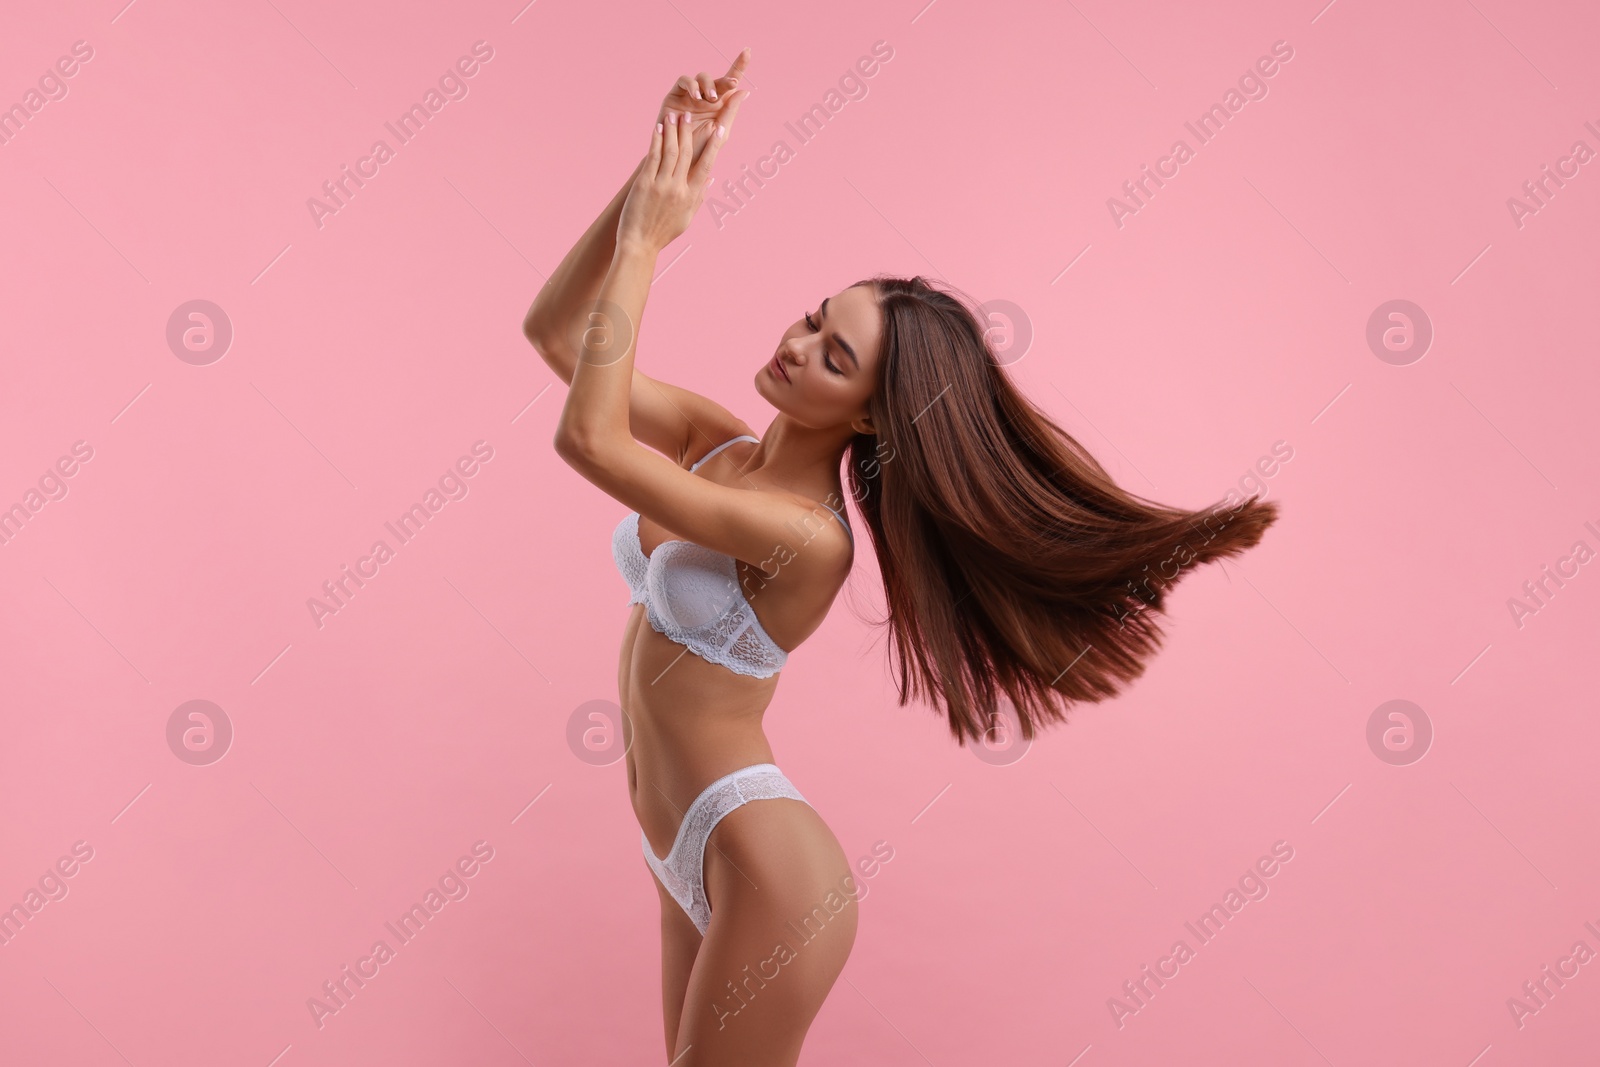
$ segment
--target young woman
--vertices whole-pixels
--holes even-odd
[[[630,795],[661,904],[663,1002],[667,1059],[674,1065],[794,1065],[808,1028],[845,964],[857,931],[856,883],[837,837],[775,764],[761,724],[785,661],[820,624],[851,568],[856,541],[843,503],[842,462],[883,576],[901,703],[917,697],[942,708],[957,742],[981,741],[1007,705],[1024,737],[1065,718],[1069,704],[1106,699],[1139,674],[1162,638],[1156,620],[1166,589],[1190,568],[1252,547],[1276,517],[1276,505],[1251,496],[1195,512],[1161,506],[1121,490],[1086,451],[1008,382],[971,307],[922,279],[870,278],[825,298],[787,329],[755,376],[756,391],[778,411],[762,434],[713,401],[635,370],[635,343],[659,252],[689,226],[747,90],[736,89],[750,57],[746,48],[722,78],[683,76],[664,100],[644,159],[543,287],[524,319],[524,333],[570,388],[554,439],[557,451],[578,473],[631,510],[614,532],[613,555],[633,595],[618,666]]]

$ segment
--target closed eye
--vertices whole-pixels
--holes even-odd
[[[834,364],[831,358],[825,350],[824,357],[824,364],[827,369],[836,374],[842,374],[842,370]],[[808,310],[803,317],[808,328],[813,332],[817,331],[818,327],[813,320],[810,312]]]

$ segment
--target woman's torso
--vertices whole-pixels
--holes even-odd
[[[658,857],[667,855],[685,811],[705,785],[730,771],[756,763],[775,762],[761,725],[780,676],[755,677],[704,658],[654,628],[645,603],[633,605],[624,629],[619,661],[618,688],[623,711],[630,797],[639,822]],[[736,569],[742,609],[752,611],[773,652],[793,649],[819,625],[836,591],[778,567],[776,575],[739,562]],[[738,472],[756,445],[741,441],[711,458],[696,474],[719,482],[759,488],[759,474]],[[638,519],[637,546],[652,561],[662,546],[676,540],[671,533],[644,518]]]

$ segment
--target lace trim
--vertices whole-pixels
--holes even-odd
[[[657,548],[657,554],[670,553],[647,577],[645,602],[652,628],[705,659],[744,676],[763,678],[776,674],[786,663],[787,654],[771,640],[737,586],[735,563],[730,558],[689,542],[669,542]],[[680,585],[676,591],[684,598],[701,598],[723,608],[713,620],[698,625],[681,623],[670,615],[668,606],[672,603],[665,586],[670,577]],[[708,564],[715,570],[695,569],[694,564]],[[672,562],[682,562],[675,574],[670,568]]]
[[[638,534],[639,513],[630,513],[615,527],[612,544],[614,560],[630,590],[629,605],[645,602],[645,581],[649,564],[642,551]]]
[[[752,800],[788,798],[810,803],[774,764],[758,764],[738,770],[713,782],[695,799],[680,825],[672,847],[664,860],[655,856],[641,828],[641,836],[645,858],[657,876],[703,934],[709,925],[711,913],[703,887],[704,850],[711,832],[724,816]]]
[[[644,556],[638,533],[639,514],[631,513],[618,524],[613,535],[613,556],[631,592],[629,604],[645,604],[651,628],[707,660],[746,677],[767,678],[779,672],[786,665],[787,653],[772,640],[739,588],[736,563],[731,557],[691,542],[671,540],[662,543],[649,558]],[[679,620],[670,613],[674,601],[692,606],[707,605],[707,612],[717,612],[709,621]]]

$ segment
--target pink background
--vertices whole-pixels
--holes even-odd
[[[9,1065],[661,1063],[657,908],[619,762],[591,767],[567,747],[567,720],[584,701],[612,698],[626,593],[608,552],[620,508],[567,469],[549,446],[564,393],[518,330],[531,296],[644,151],[649,120],[671,81],[753,46],[755,92],[718,166],[729,176],[785,138],[796,156],[720,229],[707,211],[664,257],[642,335],[640,365],[767,423],[750,381],[799,312],[870,272],[927,273],[1025,310],[1035,337],[1015,376],[1133,491],[1193,508],[1220,498],[1281,440],[1294,454],[1265,484],[1285,515],[1256,552],[1191,576],[1172,598],[1168,646],[1137,685],[999,767],[956,747],[927,709],[896,707],[882,640],[863,617],[882,601],[869,551],[860,553],[850,592],[786,670],[767,724],[778,760],[856,857],[885,840],[895,855],[870,883],[855,954],[810,1032],[806,1064],[1569,1064],[1600,1042],[1600,962],[1590,962],[1519,1028],[1506,1002],[1600,927],[1594,654],[1600,567],[1591,562],[1519,628],[1506,602],[1581,539],[1600,551],[1593,328],[1600,163],[1590,163],[1519,229],[1505,202],[1600,124],[1594,8],[1573,3],[993,3],[757,5],[720,2],[221,5],[117,0],[29,6],[8,17],[0,53],[0,103],[16,102],[79,39],[94,55],[0,152],[7,260],[0,342],[0,507],[18,503],[78,440],[94,454],[0,551],[4,692],[0,904],[16,903],[79,840],[94,854],[0,951],[0,1059]],[[456,900],[319,1029],[306,1005],[479,840],[494,850]],[[494,457],[338,614],[316,627],[306,604],[481,439]],[[1278,41],[1295,52],[1249,105],[1119,229],[1106,205]],[[1421,305],[1436,333],[1420,361],[1392,366],[1366,345],[1368,316],[1394,298]],[[194,298],[216,302],[235,328],[224,358],[195,367],[167,347],[168,316]],[[398,148],[384,129],[480,39],[494,54],[415,140]],[[1424,759],[1396,767],[1368,747],[1368,718],[1392,698],[1416,702],[1434,730]],[[201,767],[177,759],[165,732],[176,707],[215,701],[235,731],[224,759]],[[809,145],[784,130],[880,39],[895,53]],[[1209,945],[1184,930],[1280,840],[1294,854]],[[396,156],[319,229],[305,203],[382,136]],[[1107,1004],[1182,937],[1196,955],[1120,1028]]]

